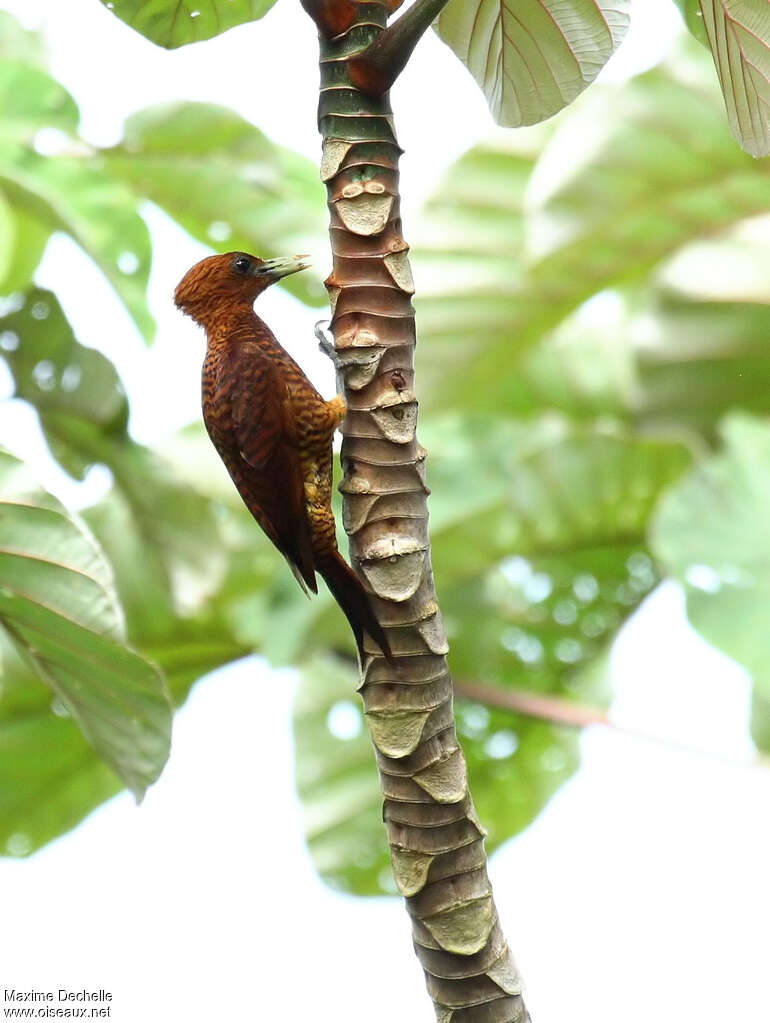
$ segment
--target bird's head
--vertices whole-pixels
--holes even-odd
[[[204,325],[223,305],[230,309],[236,304],[252,304],[259,294],[278,279],[306,268],[310,265],[308,256],[297,256],[264,260],[244,252],[233,252],[207,257],[196,264],[186,273],[175,290],[174,300],[177,307],[198,322]]]

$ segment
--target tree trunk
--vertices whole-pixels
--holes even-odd
[[[487,872],[483,830],[469,793],[465,760],[456,735],[452,705],[452,686],[445,658],[448,648],[434,589],[429,548],[425,451],[417,443],[413,365],[415,322],[411,299],[414,289],[399,214],[398,147],[387,93],[368,86],[360,55],[381,36],[390,10],[384,3],[347,0],[306,0],[306,7],[319,28],[321,75],[318,125],[323,137],[321,175],[327,187],[333,269],[326,283],[330,298],[337,368],[349,409],[343,430],[343,521],[350,538],[351,561],[372,587],[374,611],[388,633],[394,657],[390,664],[373,645],[362,669],[361,693],[380,775],[394,876],[412,919],[414,943],[440,1023],[522,1023],[529,1020],[516,967],[499,924]]]

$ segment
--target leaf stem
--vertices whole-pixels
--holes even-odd
[[[770,769],[770,757],[760,754],[754,757],[736,757],[700,747],[647,730],[618,723],[600,708],[530,691],[518,689],[505,689],[481,683],[461,681],[455,681],[454,686],[455,695],[462,699],[559,725],[574,728],[581,728],[593,725],[603,726],[630,737],[657,744],[672,750],[715,760],[721,763],[736,767]]]
[[[418,0],[396,21],[387,27],[369,46],[364,52],[352,58],[349,63],[351,81],[362,92],[371,96],[382,96],[389,90],[406,65],[418,41],[449,0]]]

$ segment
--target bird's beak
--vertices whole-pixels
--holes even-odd
[[[297,256],[276,258],[264,261],[256,268],[255,275],[267,277],[271,282],[302,270],[310,266],[310,261],[308,255],[299,255]]]

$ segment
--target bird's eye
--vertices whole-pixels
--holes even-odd
[[[233,267],[238,273],[247,274],[251,267],[251,261],[248,257],[240,256],[233,263]]]

